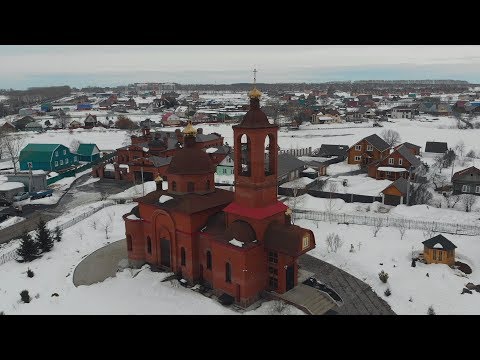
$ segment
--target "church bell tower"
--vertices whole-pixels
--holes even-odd
[[[278,134],[278,126],[269,122],[266,115],[260,108],[260,98],[262,94],[256,87],[256,70],[255,68],[253,89],[249,92],[250,108],[240,124],[233,126],[234,133],[235,189],[235,203],[240,206],[248,208],[263,208],[277,203],[277,184],[278,150],[277,140]]]

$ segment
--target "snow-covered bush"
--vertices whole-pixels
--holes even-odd
[[[384,272],[384,270],[383,270],[377,275],[379,275],[379,279],[384,283],[387,283],[389,277],[388,273]]]
[[[339,248],[343,245],[343,241],[341,239],[338,235],[338,234],[333,233],[329,233],[326,238],[327,247],[327,251],[336,253]]]
[[[272,304],[272,313],[275,314],[282,314],[286,309],[287,308],[287,304],[284,302],[280,300],[274,300]]]
[[[31,300],[31,298],[29,294],[28,290],[24,290],[20,292],[21,300],[21,301],[25,303],[29,303]]]

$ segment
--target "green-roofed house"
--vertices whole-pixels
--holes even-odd
[[[95,145],[97,144],[87,144],[81,143],[78,148],[76,152],[79,158],[79,161],[92,162],[97,161],[100,157],[100,153],[99,148]]]
[[[69,148],[60,144],[29,144],[21,150],[19,158],[20,170],[29,170],[29,164],[30,162],[33,170],[58,171],[71,167],[73,165],[77,165],[79,160],[77,155],[70,152]]]

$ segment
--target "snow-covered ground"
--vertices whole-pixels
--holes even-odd
[[[4,229],[5,228],[19,223],[24,220],[25,220],[25,218],[16,216],[12,216],[14,217],[10,217],[6,220],[0,223],[0,229]]]
[[[437,264],[428,265],[418,262],[415,267],[411,267],[412,251],[423,252],[424,233],[419,230],[407,230],[404,238],[400,240],[400,232],[394,228],[382,228],[375,238],[371,227],[359,225],[341,225],[334,223],[318,222],[318,229],[316,223],[308,220],[297,220],[295,224],[313,230],[317,247],[308,253],[340,268],[369,284],[378,295],[386,300],[397,314],[426,314],[428,307],[432,306],[437,314],[480,314],[480,293],[466,294],[461,295],[463,287],[469,282],[476,284],[480,283],[479,263],[480,243],[476,237],[452,235],[444,235],[457,246],[456,253],[456,259],[468,264],[473,270],[472,274],[463,277],[461,271],[450,269],[447,265]],[[325,239],[328,233],[337,233],[343,241],[343,246],[335,253],[328,253]],[[382,269],[390,275],[388,281],[385,285],[379,279],[378,274]],[[387,298],[383,293],[388,287],[391,291],[391,295]],[[354,247],[354,252],[350,252],[351,243]]]
[[[108,199],[115,200],[129,200],[140,197],[156,190],[156,181],[148,181],[143,184],[135,185],[127,189],[122,192],[109,196]],[[162,182],[162,188],[166,189],[168,185],[167,181]]]
[[[323,188],[324,191],[330,191],[330,184],[336,184],[333,192],[339,193],[364,195],[371,196],[381,196],[381,192],[393,182],[389,180],[376,180],[370,177],[366,174],[359,174],[361,175],[347,176],[340,176],[333,178],[324,177],[320,177],[320,180],[325,180],[325,184]],[[346,180],[346,186],[343,185],[344,180]]]

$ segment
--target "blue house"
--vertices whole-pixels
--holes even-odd
[[[216,170],[217,175],[234,175],[234,163],[232,154],[229,154],[217,165]]]
[[[21,150],[19,158],[20,170],[28,170],[31,163],[31,170],[59,171],[70,167],[73,165],[77,165],[79,160],[77,155],[71,153],[68,147],[60,144],[29,144]]]
[[[76,152],[77,156],[78,154],[79,161],[92,162],[96,161],[96,160],[100,159],[100,153],[99,148],[95,145],[97,144],[82,144],[84,143],[80,144]]]
[[[77,105],[77,110],[91,110],[92,108],[92,104],[88,103],[80,103],[78,104]]]

